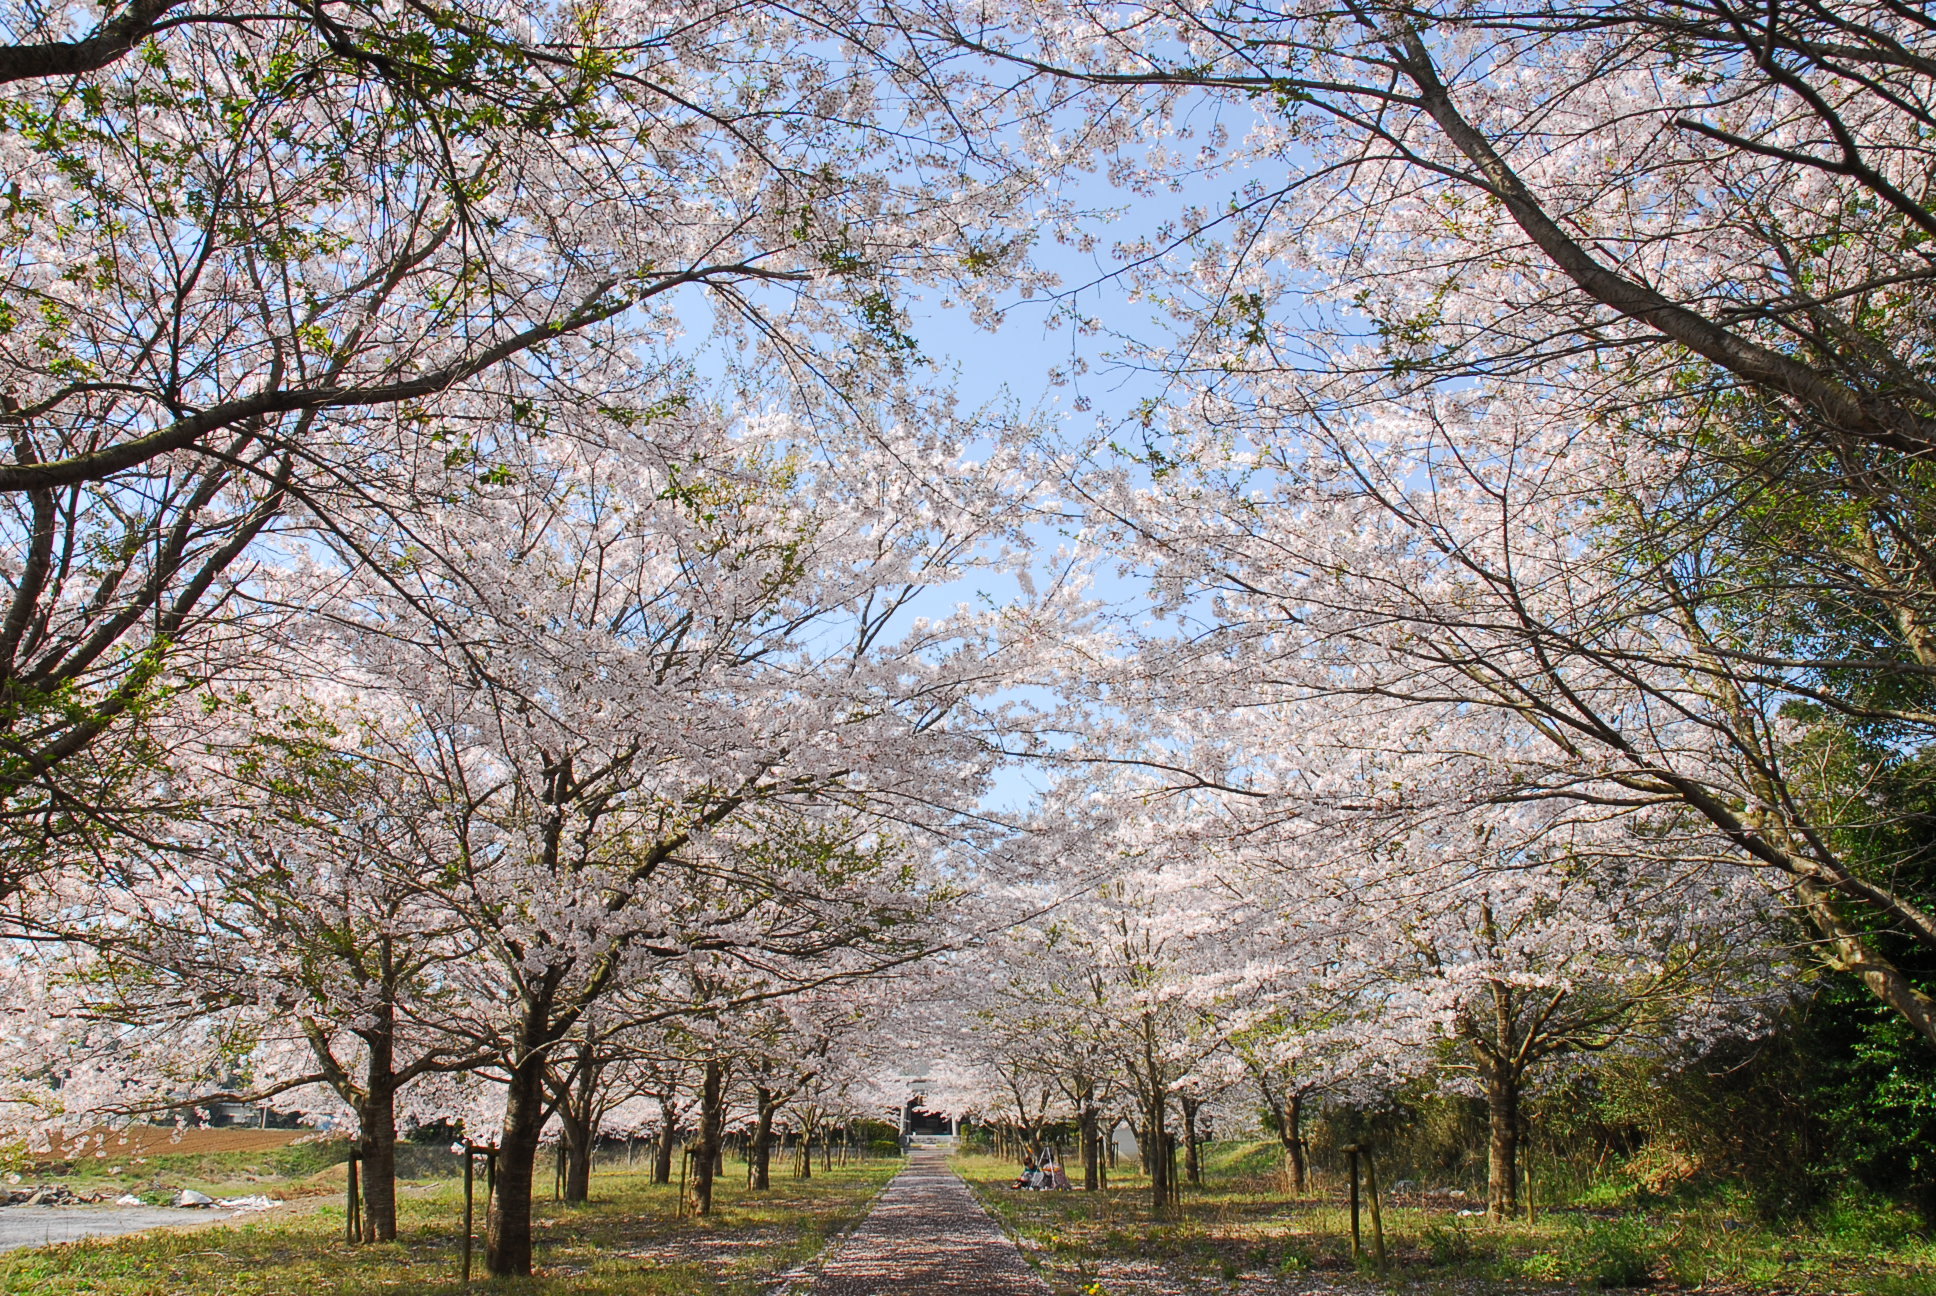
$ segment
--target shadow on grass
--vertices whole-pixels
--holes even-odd
[[[731,1182],[721,1186],[710,1218],[679,1217],[676,1188],[652,1185],[645,1174],[607,1173],[594,1180],[594,1202],[569,1208],[540,1201],[535,1229],[536,1279],[473,1283],[473,1289],[495,1293],[545,1292],[550,1296],[754,1296],[779,1274],[813,1257],[831,1235],[853,1224],[882,1183],[900,1167],[896,1160],[837,1168],[810,1181],[778,1180],[772,1191],[757,1195]],[[454,1184],[410,1186],[400,1198],[398,1241],[351,1248],[341,1242],[341,1202],[288,1208],[291,1214],[184,1231],[98,1240],[0,1255],[0,1290],[15,1296],[145,1296],[191,1292],[198,1296],[390,1296],[459,1292],[461,1192]]]
[[[1383,1285],[1350,1252],[1348,1212],[1341,1201],[1322,1198],[1289,1199],[1273,1174],[1242,1173],[1259,1163],[1252,1146],[1232,1145],[1213,1154],[1205,1186],[1184,1188],[1180,1205],[1164,1219],[1151,1217],[1147,1179],[1125,1162],[1102,1193],[1011,1191],[1015,1167],[991,1157],[958,1157],[956,1166],[1059,1292],[1133,1296],[1239,1281],[1246,1296],[1337,1286],[1402,1285],[1415,1290],[1596,1290],[1647,1286],[1657,1291],[1832,1292],[1861,1296],[1932,1296],[1936,1291],[1936,1244],[1898,1209],[1854,1200],[1809,1222],[1782,1227],[1759,1223],[1724,1198],[1661,1211],[1549,1210],[1535,1223],[1489,1223],[1441,1205],[1390,1203],[1384,1213],[1390,1270]]]

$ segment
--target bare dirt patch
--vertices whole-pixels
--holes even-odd
[[[104,1150],[112,1156],[204,1155],[238,1152],[244,1153],[274,1150],[300,1141],[321,1137],[318,1131],[306,1129],[194,1128],[134,1126],[120,1129],[101,1128],[62,1138],[43,1160],[50,1164],[63,1163]]]

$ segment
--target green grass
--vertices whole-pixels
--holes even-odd
[[[594,1202],[570,1209],[546,1201],[536,1204],[536,1279],[472,1284],[491,1293],[545,1292],[547,1296],[668,1296],[754,1296],[778,1274],[814,1256],[832,1234],[850,1226],[900,1162],[883,1160],[842,1167],[804,1182],[781,1175],[767,1194],[747,1192],[730,1161],[710,1218],[679,1217],[676,1187],[651,1185],[645,1173],[601,1172],[593,1181]],[[407,1189],[400,1202],[397,1242],[349,1248],[340,1239],[343,1221],[341,1200],[286,1208],[290,1214],[178,1232],[165,1232],[0,1254],[0,1290],[15,1296],[344,1296],[457,1293],[461,1239],[461,1189],[448,1182]]]
[[[1548,1210],[1533,1225],[1457,1216],[1456,1209],[1387,1206],[1384,1212],[1389,1278],[1426,1292],[1547,1285],[1588,1290],[1639,1285],[1852,1293],[1861,1296],[1929,1296],[1936,1291],[1936,1245],[1908,1213],[1876,1202],[1851,1199],[1803,1224],[1767,1226],[1725,1197],[1658,1211]],[[1255,1144],[1227,1144],[1209,1150],[1204,1187],[1184,1187],[1180,1209],[1161,1220],[1151,1218],[1147,1181],[1129,1160],[1111,1175],[1108,1192],[1037,1193],[1007,1190],[1017,1171],[1011,1163],[981,1156],[958,1157],[957,1166],[1060,1293],[1104,1292],[1127,1263],[1158,1264],[1179,1287],[1214,1280],[1252,1282],[1315,1270],[1342,1278],[1366,1267],[1350,1257],[1348,1212],[1337,1196],[1288,1201],[1275,1174],[1275,1150]],[[1366,1248],[1370,1245],[1369,1215],[1362,1221]]]
[[[311,1190],[304,1183],[347,1161],[348,1142],[331,1140],[257,1151],[190,1154],[153,1153],[143,1156],[125,1155],[22,1170],[22,1181],[64,1183],[78,1192],[134,1193],[162,1198],[187,1187],[215,1196],[237,1196],[279,1189],[303,1193]],[[418,1167],[400,1164],[400,1178],[413,1178],[408,1172]],[[341,1172],[334,1179],[334,1190],[341,1191]],[[326,1191],[329,1185],[317,1185],[315,1191]]]

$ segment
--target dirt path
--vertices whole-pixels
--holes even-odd
[[[1048,1289],[948,1165],[946,1152],[919,1148],[911,1153],[909,1166],[893,1180],[861,1224],[824,1264],[807,1292],[809,1296],[1046,1296]]]

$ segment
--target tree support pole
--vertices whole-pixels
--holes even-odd
[[[361,1217],[358,1170],[359,1153],[352,1151],[347,1162],[346,1187],[346,1240],[351,1246],[361,1241]]]
[[[1373,1242],[1373,1259],[1376,1270],[1382,1277],[1386,1271],[1386,1258],[1379,1187],[1375,1167],[1375,1159],[1371,1146],[1366,1146],[1364,1150],[1365,1167]]]
[[[1362,1259],[1362,1249],[1360,1225],[1359,1163],[1360,1148],[1356,1144],[1347,1146],[1349,1186],[1348,1191],[1351,1237],[1351,1252],[1354,1263]]]
[[[474,1166],[475,1150],[468,1143],[463,1145],[464,1173],[464,1219],[462,1244],[461,1283],[468,1285],[471,1273],[474,1241]]]

